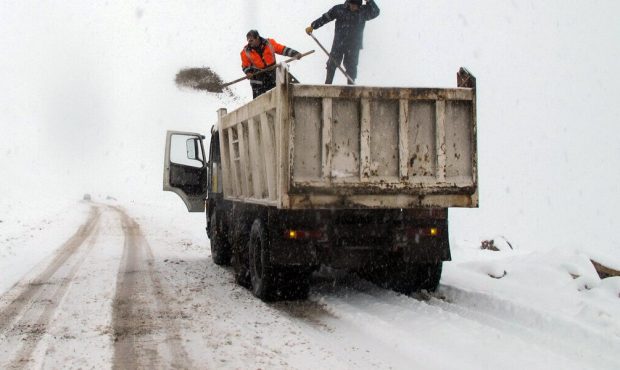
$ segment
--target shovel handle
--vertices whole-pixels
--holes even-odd
[[[298,59],[300,59],[315,52],[315,50],[311,50],[309,51],[301,54],[301,57],[297,58],[298,57],[293,57],[288,59],[283,62],[278,63],[261,70],[260,70],[252,75],[252,77],[253,77],[259,74],[273,70],[284,63],[288,63]],[[244,80],[249,79],[247,78],[249,77],[245,76],[224,84],[223,83],[222,88],[226,87]]]
[[[333,64],[337,63],[332,59],[330,54],[326,49],[311,32],[307,34],[314,39],[314,40],[319,46],[327,55],[329,59]],[[343,74],[352,85],[356,85],[353,79],[349,76],[341,66],[342,65],[338,64],[336,66]]]

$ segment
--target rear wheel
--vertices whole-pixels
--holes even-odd
[[[310,268],[301,266],[280,266],[273,264],[270,253],[271,247],[268,228],[261,219],[256,219],[253,223],[248,244],[249,264],[250,274],[252,285],[252,291],[254,295],[264,301],[283,300],[306,299],[308,295],[310,284],[310,276],[312,271]]]
[[[432,263],[403,263],[399,266],[399,269],[395,272],[390,288],[400,293],[406,294],[410,294],[418,291],[425,290],[429,292],[434,292],[438,287],[441,275],[442,267],[442,262]]]
[[[426,290],[432,292],[436,290],[440,281],[443,263],[441,261],[432,263],[418,263],[406,262],[399,258],[393,257],[391,258],[385,258],[377,261],[363,271],[362,275],[369,280],[380,286],[390,289],[403,294],[410,294],[422,290]]]
[[[272,300],[275,296],[275,289],[277,284],[276,275],[276,269],[271,265],[268,235],[262,219],[256,219],[251,227],[250,238],[248,245],[249,259],[249,267],[252,286],[252,291],[254,295],[264,301]]]
[[[227,237],[223,222],[216,209],[212,213],[210,223],[210,235],[211,253],[214,263],[218,265],[230,265],[231,261],[231,248],[227,240]]]
[[[236,243],[233,247],[232,266],[233,266],[235,282],[241,286],[248,288],[250,288],[251,284],[249,268],[248,263],[248,252],[247,242],[244,246],[242,243]]]
[[[419,281],[420,289],[429,291],[430,292],[434,292],[439,285],[440,280],[442,272],[442,262],[431,264],[426,264],[422,266],[418,269],[419,272],[418,277]]]
[[[309,293],[311,276],[312,270],[306,267],[288,267],[282,274],[283,280],[278,290],[279,298],[289,300],[302,300],[307,298]]]

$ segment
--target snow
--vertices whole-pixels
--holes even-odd
[[[25,201],[2,199],[0,203],[0,217],[2,221],[0,225],[0,293],[6,291],[11,287],[36,265],[41,263],[74,233],[81,224],[88,209],[87,205],[57,199],[40,201],[33,205]]]
[[[0,4],[0,78],[5,86],[0,95],[0,294],[10,294],[18,282],[32,282],[85,221],[93,205],[103,208],[100,228],[80,266],[61,300],[41,345],[31,349],[38,368],[109,367],[113,360],[112,308],[123,243],[121,221],[105,204],[121,205],[140,225],[168,289],[178,294],[170,305],[195,321],[179,329],[194,366],[211,368],[541,368],[620,368],[620,277],[599,279],[590,259],[620,271],[617,211],[620,205],[616,184],[620,181],[618,135],[619,35],[618,2],[458,1],[422,2],[377,0],[383,14],[366,26],[365,49],[361,52],[358,83],[382,86],[454,86],[457,68],[464,65],[477,76],[480,209],[450,209],[452,262],[446,263],[438,293],[409,297],[386,291],[356,277],[329,270],[316,274],[309,301],[266,305],[233,283],[231,271],[212,264],[202,214],[188,214],[176,195],[160,191],[165,129],[209,133],[219,107],[233,109],[251,98],[247,83],[233,85],[234,98],[176,89],[173,79],[180,68],[205,65],[231,81],[241,75],[237,58],[248,29],[255,28],[298,50],[317,49],[315,54],[289,66],[302,82],[322,83],[326,60],[303,28],[338,1],[324,0],[309,2],[242,0],[184,1],[173,4],[135,1],[44,3],[27,0]],[[328,46],[333,24],[314,32]],[[479,249],[482,240],[493,240],[499,252]],[[80,201],[85,192],[93,194],[93,202]]]
[[[32,355],[44,367],[108,367],[113,358],[111,327],[113,300],[123,243],[120,221],[105,204],[123,207],[138,224],[154,255],[153,265],[161,278],[163,289],[173,293],[167,304],[184,319],[178,330],[192,365],[221,368],[404,368],[453,369],[460,368],[501,367],[510,369],[559,367],[569,369],[591,368],[612,369],[620,365],[616,355],[620,348],[620,278],[599,279],[587,257],[577,251],[558,250],[544,251],[521,249],[495,252],[481,249],[472,243],[452,243],[453,261],[445,264],[440,287],[437,293],[405,296],[378,287],[353,275],[335,270],[323,269],[315,275],[308,301],[265,304],[234,283],[231,269],[217,266],[211,261],[203,214],[188,214],[182,204],[174,199],[145,203],[133,201],[103,202],[95,197],[94,202],[67,201],[64,211],[74,219],[73,225],[49,222],[59,215],[53,211],[30,218],[31,240],[52,240],[64,230],[64,237],[70,236],[87,215],[90,206],[100,207],[102,213],[100,230],[92,237],[90,250],[75,257],[84,261],[59,305],[63,307],[54,317],[54,323]],[[3,265],[14,275],[22,274],[28,282],[45,267],[45,263],[26,268],[9,243],[2,243]],[[39,251],[38,259],[45,262],[53,250]],[[41,243],[26,241],[23,245],[29,248]],[[14,226],[12,233],[19,234],[21,226]],[[7,291],[11,284],[3,284],[3,291]]]

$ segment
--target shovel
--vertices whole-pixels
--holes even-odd
[[[319,46],[327,55],[330,61],[334,64],[336,64],[336,62],[331,58],[330,54],[325,48],[312,33],[308,33],[308,35],[312,37],[314,40]],[[355,85],[355,83],[353,79],[347,74],[341,66],[342,65],[338,64],[336,66],[344,75],[350,83],[350,84]]]
[[[218,93],[222,93],[226,87],[247,79],[248,79],[247,75],[232,81],[224,83],[220,77],[208,67],[201,68],[191,68],[181,70],[176,76],[175,81],[178,86],[187,87],[198,90],[206,90],[207,92]],[[282,62],[278,63],[254,73],[252,77],[275,69],[283,63],[288,63],[298,59],[297,57],[293,57]],[[314,53],[314,49],[301,54],[300,58],[308,55]]]

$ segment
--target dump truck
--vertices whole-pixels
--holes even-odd
[[[308,294],[312,273],[322,266],[353,272],[381,286],[406,294],[422,290],[434,291],[439,284],[443,262],[451,260],[447,210],[452,207],[478,207],[475,77],[463,67],[457,71],[457,88],[419,88],[319,85],[292,83],[286,66],[278,68],[275,88],[231,112],[221,108],[217,113],[217,124],[211,127],[207,155],[203,143],[206,138],[202,133],[167,131],[164,165],[164,190],[178,193],[190,212],[205,212],[212,259],[216,265],[232,265],[236,282],[250,289],[255,296],[263,300],[304,298]]]

